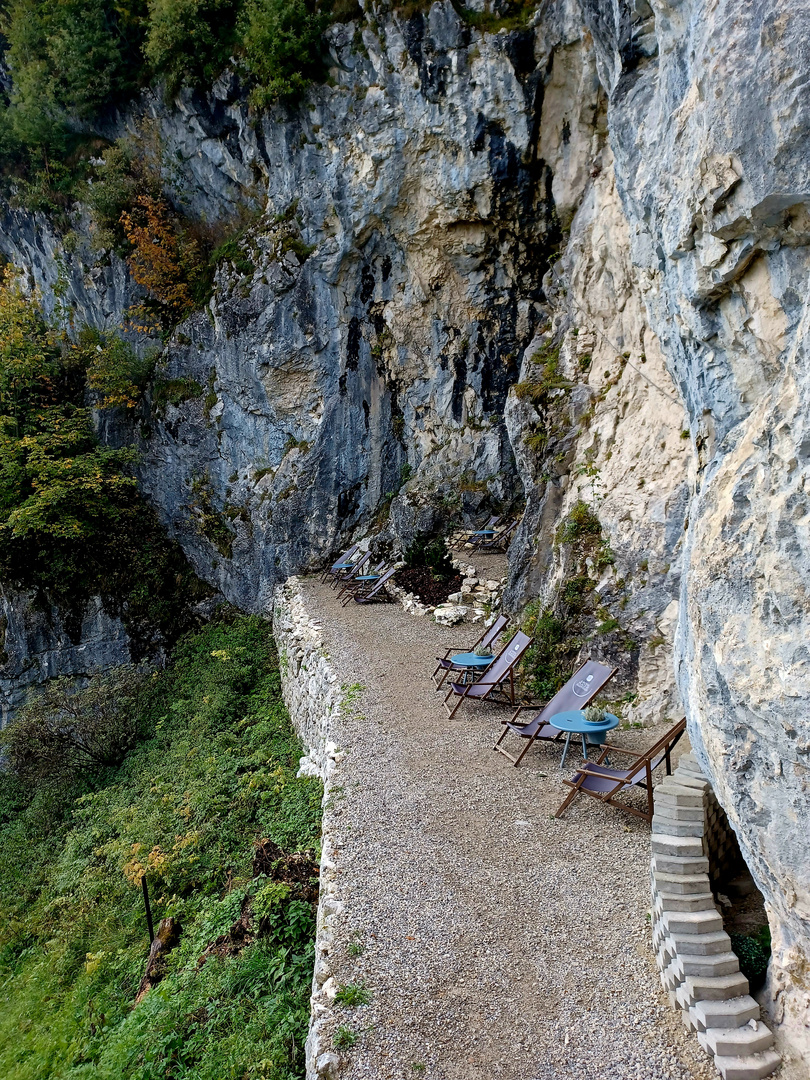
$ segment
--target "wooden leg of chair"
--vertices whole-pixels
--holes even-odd
[[[580,793],[579,785],[574,785],[572,790],[558,809],[555,814],[555,818],[560,818],[568,807]]]
[[[453,708],[448,711],[448,718],[452,719],[458,709],[467,696],[465,690],[465,693],[457,695],[458,699]],[[447,706],[447,701],[453,692],[452,689],[445,701],[445,706]]]
[[[535,734],[528,738],[525,747],[514,761],[515,768],[517,767],[536,739],[540,729]]]

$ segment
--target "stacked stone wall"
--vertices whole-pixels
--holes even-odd
[[[713,892],[716,894],[723,884],[737,876],[745,867],[737,838],[724,811],[710,786],[707,793],[704,841],[709,864],[709,875]]]
[[[273,630],[279,654],[282,694],[293,724],[307,751],[301,759],[299,774],[319,776],[324,784],[320,891],[317,920],[310,1026],[306,1047],[307,1080],[329,1075],[338,1064],[338,1056],[325,1046],[322,1034],[324,1023],[334,1000],[336,985],[331,973],[330,956],[334,948],[337,918],[344,906],[337,896],[333,820],[329,794],[334,784],[333,775],[343,757],[336,740],[338,727],[347,703],[347,695],[323,647],[319,625],[308,613],[296,579],[292,577],[275,591],[273,605]]]

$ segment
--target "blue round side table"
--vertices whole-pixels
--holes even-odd
[[[570,743],[572,734],[580,734],[582,738],[583,757],[587,761],[587,752],[586,735],[591,745],[601,745],[604,741],[604,735],[618,726],[619,718],[612,714],[606,713],[602,722],[593,724],[585,719],[584,712],[576,710],[559,713],[549,718],[549,723],[560,730],[567,732],[567,736],[560,766],[564,767],[566,758]]]

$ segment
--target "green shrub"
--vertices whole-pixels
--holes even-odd
[[[83,170],[80,164],[98,149],[96,137],[87,134],[85,126],[133,90],[141,66],[140,39],[144,11],[139,0],[128,6],[115,5],[107,0],[15,0],[5,9],[2,29],[8,44],[6,59],[13,81],[7,104],[0,114],[0,156],[6,172],[17,176],[22,199],[34,209],[57,210],[71,199]]]
[[[532,604],[527,608],[521,627],[533,637],[533,641],[522,662],[522,667],[529,691],[540,701],[548,701],[562,685],[570,674],[567,662],[571,651],[571,644],[568,640],[566,623],[550,609],[538,610],[538,604]]]
[[[602,528],[597,516],[589,506],[580,499],[572,508],[567,518],[558,531],[557,538],[558,543],[563,544],[573,543],[584,539],[601,537]]]
[[[409,569],[425,567],[429,569],[435,577],[443,581],[457,573],[452,564],[452,556],[446,546],[443,536],[433,533],[423,533],[416,536],[404,553],[404,561]]]
[[[119,766],[98,775],[85,794],[55,799],[48,789],[24,790],[13,774],[0,774],[0,962],[5,1004],[0,1014],[0,1075],[11,1080],[85,1080],[150,1080],[170,1076],[209,1080],[240,1080],[247,1075],[274,1080],[303,1078],[313,961],[314,915],[312,902],[291,891],[271,906],[275,918],[258,928],[250,906],[267,902],[268,879],[253,874],[257,836],[291,853],[319,847],[322,787],[316,780],[296,776],[301,749],[281,700],[277,660],[267,623],[257,618],[229,617],[180,642],[167,669],[150,678],[142,705],[142,739]],[[134,1008],[133,1003],[149,950],[139,883],[146,871],[156,920],[172,915],[183,927],[179,945],[168,956],[165,978]],[[228,936],[244,915],[252,929],[247,941]]]
[[[144,50],[146,58],[154,71],[165,77],[169,94],[173,95],[185,84],[191,85],[210,84],[221,72],[226,65],[235,43],[235,29],[238,7],[234,0],[148,0],[149,16],[148,32]]]
[[[157,178],[151,174],[128,140],[122,139],[103,151],[99,162],[93,165],[89,179],[82,196],[90,211],[92,220],[91,231],[92,242],[97,249],[111,248],[124,257],[131,250],[121,222],[122,214],[133,206],[138,195],[148,192],[157,194]]]
[[[765,926],[757,933],[752,935],[730,934],[731,948],[738,958],[740,963],[740,971],[749,981],[752,991],[762,986],[765,980],[771,955],[771,943],[769,926]]]
[[[85,328],[79,333],[79,345],[87,351],[86,383],[98,396],[98,405],[102,408],[121,407],[131,409],[137,405],[154,371],[156,355],[153,349],[140,356],[129,343],[116,335],[105,336],[90,328]]]
[[[357,1007],[369,1004],[371,1000],[371,994],[364,983],[351,984],[340,985],[335,996],[335,1003],[350,1007]]]
[[[51,681],[32,696],[11,724],[0,732],[0,746],[6,767],[32,790],[64,781],[73,786],[87,776],[109,767],[119,765],[136,744],[142,732],[142,703],[146,678],[145,673],[128,664],[91,679],[88,687],[77,690],[74,679],[64,678]]]
[[[255,81],[251,96],[252,103],[260,108],[279,98],[301,92],[314,79],[323,75],[324,69],[321,46],[321,38],[329,19],[306,0],[246,0],[240,23],[240,32],[244,53],[244,64]]]
[[[105,355],[97,335],[81,335],[77,344],[64,338],[45,322],[36,303],[22,294],[8,274],[0,289],[0,577],[6,583],[34,591],[79,623],[89,597],[101,595],[108,610],[121,615],[132,637],[135,653],[148,652],[162,637],[170,642],[194,625],[191,603],[212,591],[197,580],[177,543],[168,540],[152,509],[140,499],[132,472],[134,452],[127,448],[113,450],[98,445],[84,401],[87,369]],[[129,350],[115,350],[122,367],[112,362],[104,371],[107,387],[131,377]]]
[[[202,397],[204,390],[196,380],[186,377],[174,379],[159,379],[155,381],[153,388],[153,402],[156,410],[160,412],[164,410],[167,403],[177,407],[185,401]]]

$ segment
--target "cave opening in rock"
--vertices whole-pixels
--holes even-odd
[[[705,838],[711,888],[716,904],[723,918],[724,928],[731,938],[731,945],[739,960],[741,972],[748,978],[751,993],[757,993],[765,984],[770,956],[770,932],[764,899],[746,862],[737,838],[724,811],[712,794],[708,801]]]

